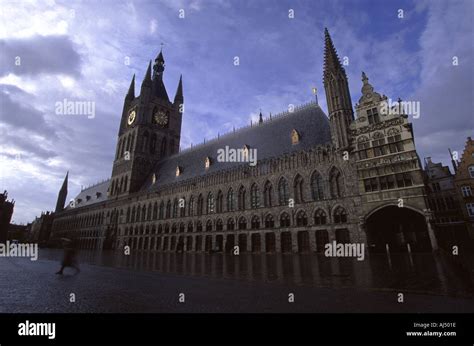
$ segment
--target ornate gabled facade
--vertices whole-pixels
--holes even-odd
[[[419,160],[415,149],[411,125],[405,115],[380,115],[382,97],[373,91],[364,73],[362,96],[356,108],[357,116],[355,120],[346,74],[327,30],[325,37],[324,83],[329,113],[329,118],[316,103],[310,103],[266,119],[260,114],[258,123],[179,152],[184,97],[181,77],[174,101],[170,102],[162,79],[164,60],[162,51],[156,59],[151,76],[151,62],[143,81],[140,95],[135,98],[134,77],[125,99],[111,179],[82,191],[71,205],[57,215],[54,224],[54,237],[77,237],[84,248],[122,249],[125,245],[137,250],[168,251],[233,251],[237,245],[240,251],[267,252],[295,252],[322,251],[327,242],[361,242],[369,245],[375,250],[387,248],[404,251],[409,243],[412,250],[436,249],[436,240],[430,227]],[[225,160],[220,157],[220,151],[225,151]],[[254,155],[256,162],[249,162]]]

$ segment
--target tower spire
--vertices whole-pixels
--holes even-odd
[[[177,89],[174,100],[174,104],[176,105],[180,105],[183,104],[184,100],[182,82],[182,75],[180,75],[179,83]]]
[[[325,43],[323,80],[326,96],[327,103],[330,122],[332,140],[336,149],[346,149],[350,147],[350,136],[349,127],[354,118],[347,77],[345,71],[339,59],[334,45],[327,28],[325,28]]]
[[[324,73],[325,79],[327,74],[332,70],[341,70],[345,75],[345,71],[340,61],[336,50],[327,28],[325,28],[325,41],[324,64]]]
[[[68,170],[64,180],[61,188],[59,192],[56,206],[55,211],[55,212],[59,212],[63,210],[64,208],[65,203],[67,195],[68,175]]]
[[[127,99],[129,99],[133,100],[135,97],[135,73],[132,78],[132,79],[128,92],[126,96]]]
[[[142,87],[150,85],[152,80],[151,79],[151,60],[150,60],[141,86]]]

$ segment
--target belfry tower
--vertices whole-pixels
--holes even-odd
[[[161,50],[152,65],[150,60],[141,87],[139,96],[135,97],[135,76],[133,76],[128,92],[125,98],[118,135],[115,158],[112,171],[111,183],[109,191],[109,196],[117,196],[132,193],[139,190],[157,162],[179,152],[184,97],[183,96],[182,78],[180,78],[174,102],[170,101],[163,80],[163,75],[165,68],[165,61]]]

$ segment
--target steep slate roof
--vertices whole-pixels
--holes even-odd
[[[224,149],[226,145],[230,148],[241,149],[246,145],[251,149],[257,149],[257,161],[273,157],[278,157],[290,152],[313,148],[318,145],[330,143],[331,138],[328,118],[318,105],[314,103],[310,103],[304,106],[296,108],[293,112],[274,117],[263,122],[225,135],[219,138],[180,152],[158,163],[146,181],[142,189],[148,189],[152,190],[167,184],[184,181],[196,177],[228,169],[240,165],[248,165],[248,163],[236,162],[217,162],[218,149]],[[300,136],[300,140],[298,144],[293,145],[290,136],[294,128]],[[205,170],[205,157],[211,157],[211,166]],[[180,176],[176,177],[176,169],[178,165],[182,170]],[[152,184],[153,172],[156,177],[156,183]]]
[[[93,204],[105,201],[108,199],[108,193],[107,193],[110,183],[110,179],[105,181],[89,187],[83,190],[76,196],[74,200],[75,200],[76,204],[73,209],[69,203],[66,209],[70,210],[81,207],[93,205]],[[97,192],[101,194],[97,198]],[[87,200],[87,196],[91,196],[89,200]],[[77,201],[81,200],[81,202]]]

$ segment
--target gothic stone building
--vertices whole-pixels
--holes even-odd
[[[135,76],[125,98],[118,136],[115,159],[110,179],[81,191],[74,201],[55,216],[52,236],[78,239],[82,248],[121,249],[127,245],[136,250],[197,252],[206,251],[233,251],[237,245],[240,252],[321,252],[327,242],[363,242],[375,251],[404,250],[409,243],[414,251],[437,249],[436,239],[431,228],[419,158],[415,149],[412,127],[403,112],[390,112],[380,109],[387,98],[375,92],[363,73],[362,94],[354,113],[346,74],[327,30],[325,36],[324,84],[329,116],[315,103],[308,103],[264,120],[261,115],[258,123],[185,150],[179,151],[184,99],[181,78],[173,102],[169,98],[163,82],[164,59],[161,51],[156,59],[152,71],[150,62],[138,97],[135,96]],[[257,165],[251,165],[247,162],[223,162],[218,159],[218,150],[226,148],[240,149],[245,159],[256,148],[258,155]],[[61,197],[63,206],[66,198],[63,192]]]

